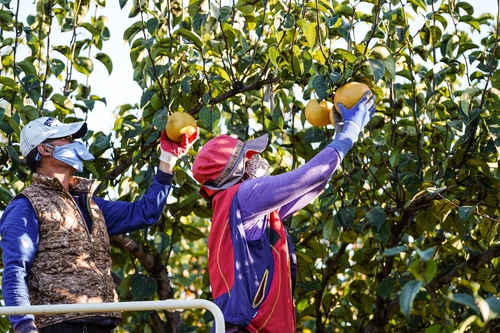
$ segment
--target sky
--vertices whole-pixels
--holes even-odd
[[[103,49],[99,51],[108,54],[113,62],[113,70],[110,76],[107,71],[99,61],[94,61],[94,72],[90,76],[89,83],[93,94],[106,98],[107,104],[96,102],[94,111],[89,114],[88,122],[91,129],[95,131],[102,131],[106,134],[110,133],[115,119],[113,113],[119,105],[138,103],[142,92],[138,85],[132,78],[133,72],[129,57],[130,46],[122,40],[123,33],[133,22],[137,21],[139,17],[128,19],[129,6],[121,10],[117,0],[111,0],[106,2],[107,7],[98,9],[98,15],[107,16],[111,35],[109,40],[103,43]],[[498,5],[497,0],[467,0],[475,8],[474,16],[490,11],[496,17]],[[69,44],[70,34],[66,33],[52,39],[52,44]],[[22,0],[20,17],[26,17],[28,13],[33,13],[33,4],[30,6],[26,5],[26,0]],[[481,36],[474,32],[471,37],[477,39]],[[16,8],[15,0],[10,8]]]

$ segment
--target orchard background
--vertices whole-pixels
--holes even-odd
[[[0,0],[0,163],[0,215],[7,203],[29,183],[30,175],[18,148],[21,126],[38,117],[50,115],[66,122],[94,119],[85,141],[97,160],[86,165],[83,175],[100,180],[96,194],[110,199],[133,200],[144,193],[152,179],[159,155],[159,134],[171,112],[186,111],[196,118],[202,134],[193,150],[176,167],[175,186],[159,223],[148,229],[112,238],[114,276],[122,301],[201,298],[212,300],[207,273],[207,241],[211,212],[198,194],[198,187],[189,170],[198,147],[219,133],[229,133],[245,140],[268,132],[271,142],[264,154],[276,174],[301,166],[332,140],[334,127],[310,127],[305,121],[303,107],[310,98],[331,100],[337,88],[348,81],[366,82],[377,97],[375,115],[322,194],[314,201],[285,222],[298,253],[298,287],[295,294],[299,332],[497,332],[500,311],[499,240],[500,175],[498,171],[500,147],[500,91],[498,2],[487,0],[491,13],[477,15],[471,1],[431,0],[301,1],[242,1],[119,0],[119,10],[107,16],[100,14],[111,5],[104,0],[64,0],[22,1]],[[209,332],[213,319],[208,311],[194,310],[181,312],[162,311],[126,313],[118,332]],[[132,81],[141,93],[136,101],[112,108],[112,129],[101,130],[109,117],[102,110],[108,108],[106,92],[96,83],[126,67],[131,73],[122,83],[108,88],[125,100],[130,97],[124,87]],[[112,56],[103,51],[112,34],[122,36],[131,52]],[[126,29],[112,30],[112,26],[121,17],[128,17]],[[9,331],[8,319],[1,317],[0,331]]]

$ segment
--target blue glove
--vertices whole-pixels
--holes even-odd
[[[375,96],[370,96],[372,91],[367,91],[358,102],[357,104],[350,109],[346,109],[341,103],[337,103],[338,105],[339,111],[342,115],[342,120],[338,122],[338,126],[335,126],[336,131],[334,140],[329,145],[337,150],[342,160],[348,151],[358,139],[359,134],[364,127],[370,120],[375,109]],[[336,125],[337,125],[337,119],[335,119]],[[331,111],[335,113],[337,111]]]
[[[366,91],[358,103],[350,109],[346,109],[341,103],[337,103],[339,110],[338,110],[342,115],[345,125],[349,122],[355,123],[358,127],[360,131],[370,120],[372,115],[375,110],[375,96],[372,95],[371,91]]]

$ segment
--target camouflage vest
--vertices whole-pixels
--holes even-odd
[[[84,218],[71,194],[66,191],[60,182],[56,179],[33,174],[33,182],[22,193],[31,203],[35,211],[39,225],[39,240],[38,249],[32,266],[28,274],[27,281],[31,305],[52,304],[76,304],[106,302],[118,302],[118,297],[111,275],[112,265],[110,253],[110,244],[106,226],[102,212],[92,199],[91,192],[93,181],[87,179],[75,177],[71,179],[69,187],[72,194],[87,196],[87,208],[93,224],[91,235]],[[39,328],[70,320],[93,316],[121,318],[121,313],[104,313],[80,313],[35,315],[35,324]]]

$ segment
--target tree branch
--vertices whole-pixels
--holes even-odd
[[[157,293],[160,299],[160,300],[173,299],[173,291],[171,287],[167,269],[162,263],[161,256],[158,254],[154,255],[148,252],[148,249],[131,237],[126,235],[119,235],[111,237],[113,244],[127,251],[135,257],[153,278],[157,281],[158,287]],[[180,314],[176,311],[165,311],[165,315],[167,319],[166,328],[168,332],[175,333],[179,333],[179,330],[181,322]]]

